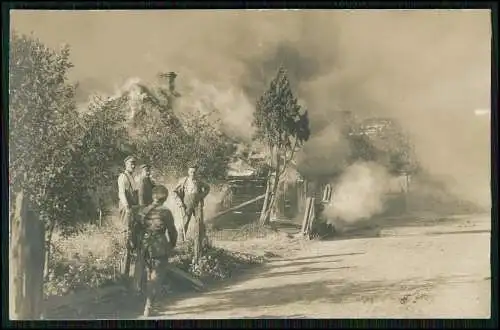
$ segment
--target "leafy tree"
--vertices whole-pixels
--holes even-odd
[[[372,118],[366,121],[371,124],[368,128],[361,126],[361,130],[357,130],[355,133],[348,136],[348,140],[351,146],[351,162],[360,160],[367,161],[375,161],[385,166],[391,172],[395,174],[402,172],[413,172],[419,167],[409,138],[398,124],[393,120],[377,118]],[[378,127],[377,131],[373,127]]]
[[[350,152],[348,159],[349,163],[353,163],[357,161],[375,161],[377,158],[377,151],[369,139],[369,138],[364,135],[359,135],[351,135],[347,136],[347,140],[349,144],[349,148]]]
[[[53,181],[64,169],[71,160],[70,151],[68,147],[75,125],[76,112],[73,98],[76,87],[67,83],[67,72],[72,66],[69,60],[69,49],[66,45],[59,51],[54,51],[46,47],[37,39],[31,36],[19,35],[14,31],[11,36],[10,46],[9,73],[9,151],[9,169],[12,189],[24,188],[33,204],[38,207],[45,216],[50,216],[62,211],[65,207],[57,202],[50,203],[48,199]]]
[[[192,147],[190,158],[198,160],[200,167],[200,174],[210,182],[224,179],[227,173],[228,165],[236,151],[236,146],[232,139],[218,129],[218,123],[210,119],[208,115],[200,112],[196,112],[184,117],[184,126],[190,137],[190,143]]]
[[[276,197],[280,181],[295,153],[310,136],[308,112],[299,105],[295,96],[293,95],[286,71],[282,65],[278,71],[276,76],[272,81],[268,89],[261,97],[257,103],[253,124],[256,129],[255,134],[255,138],[263,143],[268,147],[269,153],[269,161],[272,171],[268,177],[266,195],[259,221],[261,225],[267,224],[270,220],[271,211],[274,207],[276,201]]]
[[[116,175],[117,169],[126,155],[126,151],[122,146],[127,143],[127,133],[125,127],[125,117],[120,110],[124,104],[119,100],[107,100],[99,96],[95,96],[88,106],[87,112],[80,116],[81,129],[76,133],[77,146],[73,152],[73,163],[81,172],[80,188],[82,195],[79,209],[85,211],[81,216],[89,219],[95,219],[96,211],[101,211],[108,205],[117,202],[116,193]]]
[[[122,125],[124,120],[117,109],[124,106],[118,102],[110,102],[97,98],[90,104],[86,112],[81,114],[77,111],[74,99],[75,85],[68,84],[66,74],[72,66],[69,59],[69,49],[66,45],[59,52],[49,49],[33,36],[19,35],[15,31],[11,36],[11,50],[9,68],[10,80],[9,129],[11,197],[14,191],[24,189],[32,204],[40,214],[45,223],[46,233],[47,252],[50,253],[50,244],[54,228],[59,227],[66,234],[77,228],[77,223],[95,219],[95,208],[101,207],[100,198],[110,192],[102,190],[116,180],[113,174],[113,165],[124,158],[118,142],[127,139]],[[95,204],[94,196],[98,197]]]
[[[58,51],[50,49],[33,36],[19,35],[15,31],[11,34],[10,43],[9,74],[9,149],[10,195],[23,188],[32,205],[40,214],[45,223],[48,235],[47,245],[50,243],[50,236],[58,218],[68,217],[73,210],[68,203],[71,198],[65,190],[68,188],[66,177],[72,160],[70,145],[74,130],[77,125],[74,98],[75,86],[67,83],[67,72],[72,66],[69,57],[69,47],[65,46]]]

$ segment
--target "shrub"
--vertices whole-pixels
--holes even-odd
[[[177,249],[177,255],[172,258],[172,264],[189,273],[203,281],[223,280],[230,277],[239,270],[250,266],[259,264],[264,261],[262,257],[240,252],[234,252],[213,246],[212,244],[208,244],[205,249],[204,253],[198,263],[195,263],[193,259],[193,242],[187,241]]]
[[[119,267],[122,254],[124,250],[124,242],[123,237],[119,235],[120,231],[115,228],[98,228],[94,226],[86,226],[77,232],[70,235],[56,235],[53,240],[52,249],[49,261],[49,274],[44,286],[44,292],[46,296],[67,294],[81,289],[96,288],[119,281],[121,278]]]
[[[124,248],[124,242],[117,228],[100,228],[93,226],[86,226],[78,232],[66,236],[56,235],[53,240],[53,247],[49,262],[49,275],[44,285],[44,292],[46,296],[63,295],[85,289],[97,288],[121,281],[123,278],[119,271],[120,262]],[[196,265],[193,261],[193,245],[191,241],[183,242],[176,250],[176,254],[169,260],[172,264],[199,279],[205,282],[221,280],[229,278],[240,270],[263,262],[263,258],[246,253],[232,252],[209,244],[206,248],[204,255]]]

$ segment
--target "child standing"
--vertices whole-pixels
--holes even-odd
[[[144,312],[145,317],[149,317],[161,286],[164,280],[165,273],[169,258],[176,245],[178,234],[174,223],[174,219],[170,210],[163,205],[169,195],[166,186],[158,185],[153,188],[152,193],[153,203],[142,210],[141,215],[141,224],[143,228],[142,247],[142,252],[145,260],[147,277],[146,292],[146,302]]]

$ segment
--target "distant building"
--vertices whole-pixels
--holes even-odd
[[[366,135],[371,136],[384,134],[390,130],[394,130],[398,128],[394,120],[389,118],[369,118],[362,121],[353,128],[349,135]]]

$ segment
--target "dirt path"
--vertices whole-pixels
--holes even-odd
[[[244,281],[194,297],[178,300],[162,305],[161,314],[154,319],[218,318],[290,318],[297,317],[332,318],[489,318],[490,311],[490,216],[459,217],[453,221],[436,222],[430,225],[393,227],[389,230],[379,231],[378,237],[358,238],[314,243],[306,250],[291,258],[271,262],[262,269],[257,270]]]

